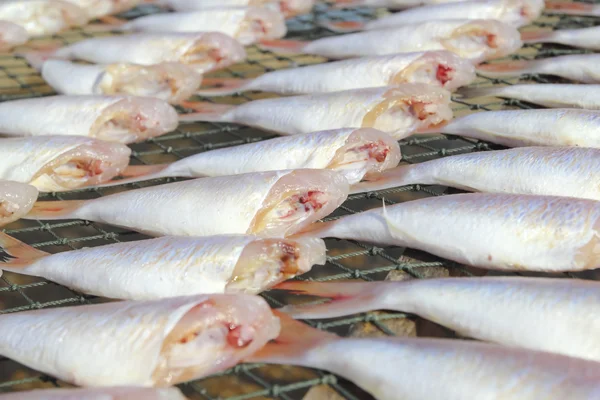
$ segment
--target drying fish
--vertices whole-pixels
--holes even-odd
[[[131,9],[140,4],[147,2],[147,0],[65,0],[80,7],[87,15],[90,20],[108,15],[117,14]]]
[[[546,1],[545,12],[553,14],[577,15],[582,16],[600,16],[600,5],[595,4],[591,3],[564,1],[557,1],[554,0],[550,1]]]
[[[174,130],[178,124],[178,115],[174,108],[160,99],[128,96],[70,96],[62,95],[0,102],[0,135],[17,136],[35,136],[46,135],[87,136],[113,142],[129,143],[142,141]]]
[[[193,380],[229,368],[256,351],[279,333],[279,323],[262,297],[247,295],[214,295],[179,297],[142,302],[136,301],[118,302],[30,311],[0,315],[2,334],[0,338],[0,354],[27,366],[79,386],[170,386],[184,381]]]
[[[405,25],[399,27],[323,38],[308,42],[289,40],[261,40],[261,47],[277,52],[298,53],[312,54],[334,59],[380,55],[387,55],[410,52],[440,50],[447,50],[476,63],[482,61],[505,56],[514,52],[522,46],[519,32],[515,27],[493,20],[441,20],[422,23]]]
[[[600,148],[600,112],[593,110],[560,108],[556,109],[536,109],[491,111],[471,114],[455,119],[435,131],[453,135],[459,135],[487,141],[510,147],[531,146],[574,146]]]
[[[28,184],[12,181],[0,180],[0,227],[17,220],[22,217],[30,211],[38,196],[38,189]]]
[[[74,26],[86,25],[88,18],[86,13],[80,8],[67,1],[55,0],[5,0],[0,2],[0,20],[14,23],[23,27],[27,32],[29,36],[34,37],[54,34]]]
[[[9,50],[14,47],[23,44],[27,42],[29,38],[28,32],[21,26],[17,24],[11,22],[5,21],[0,21],[0,51],[4,51]]]
[[[499,87],[462,88],[458,93],[464,97],[471,98],[486,96],[491,96],[515,99],[541,105],[550,108],[579,108],[596,110],[600,110],[600,85],[587,84],[522,84]]]
[[[195,93],[202,80],[202,75],[182,63],[171,62],[146,66],[122,63],[105,65],[79,64],[64,60],[49,59],[39,66],[43,78],[57,93],[71,95],[127,95],[147,97],[154,97],[175,104],[187,99]]]
[[[341,338],[333,334],[315,329],[284,316],[279,316],[282,326],[280,336],[246,360],[254,362],[285,364],[292,364],[328,370],[351,381],[371,394],[378,400],[462,400],[466,399],[513,400],[587,400],[596,398],[600,390],[600,363],[561,355],[471,341],[443,339],[417,338]],[[474,305],[469,303],[463,306],[469,311]],[[548,336],[557,334],[546,332]]]
[[[266,7],[278,10],[283,13],[286,17],[290,17],[310,12],[314,5],[315,0],[156,0],[160,4],[169,7],[177,11],[191,11],[222,8],[243,7]]]
[[[125,169],[128,163],[131,150],[123,144],[107,142],[90,138],[80,137],[54,136],[39,136],[37,137],[0,139],[0,179],[12,180],[17,182],[28,183],[45,192],[71,190],[85,186],[98,184],[111,179]]]
[[[371,127],[387,133],[398,139],[405,137],[417,130],[428,129],[452,119],[452,111],[450,107],[450,93],[442,88],[416,83],[385,87],[361,89],[310,95],[255,100],[237,106],[204,102],[182,103],[185,107],[194,109],[198,112],[180,115],[180,121],[209,121],[234,123],[252,126],[285,135],[289,135],[349,127]]]
[[[310,270],[313,264],[325,264],[325,244],[321,239],[309,238],[295,240],[285,239],[259,239],[253,236],[212,236],[203,238],[166,236],[154,239],[120,243],[53,254],[43,252],[0,232],[0,245],[9,258],[0,261],[0,269],[44,278],[87,294],[119,299],[144,300],[198,294],[243,292],[248,293],[258,293],[278,283]]]
[[[205,96],[224,95],[253,90],[257,90],[289,94],[320,93],[394,85],[406,83],[422,83],[442,87],[448,90],[453,90],[471,83],[475,78],[474,66],[468,61],[448,51],[432,51],[359,58],[268,72],[253,79],[215,78],[206,80],[209,84],[216,85],[216,89],[205,89],[198,91],[199,95]]]
[[[336,31],[375,30],[379,29],[392,28],[408,24],[422,23],[437,20],[465,19],[470,20],[495,20],[518,27],[525,25],[538,18],[541,14],[544,4],[543,0],[475,0],[429,5],[414,8],[366,22],[354,21],[326,22],[326,27]]]
[[[600,54],[574,54],[543,59],[514,61],[483,65],[477,66],[477,71],[483,75],[493,77],[508,77],[519,76],[525,74],[541,74],[557,76],[585,83],[600,83]]]
[[[121,175],[130,178],[108,182],[101,186],[110,186],[166,177],[185,177],[189,178],[209,176],[223,176],[254,172],[307,168],[318,169],[329,169],[339,172],[352,184],[360,181],[364,178],[373,179],[383,171],[397,165],[401,159],[399,144],[387,134],[370,128],[352,129],[347,128],[331,131],[324,131],[284,137],[204,152],[167,164],[130,166]]]
[[[349,188],[344,176],[332,170],[300,170],[263,172],[221,177],[196,179],[123,192],[91,200],[58,201],[38,202],[26,218],[47,220],[78,218],[121,226],[152,235],[207,236],[221,234],[255,234],[262,237],[281,237],[290,235],[333,212],[347,197]]]
[[[550,271],[554,272],[593,269],[600,267],[596,246],[600,246],[600,201],[562,197],[502,194],[478,194],[449,195],[416,200],[346,216],[334,221],[317,224],[306,235],[357,240],[389,245],[404,246],[419,249],[461,263],[490,269],[509,270]],[[434,225],[422,224],[423,220],[436,221]]]
[[[265,8],[250,7],[248,8],[213,9],[195,11],[151,14],[128,21],[115,21],[116,25],[107,25],[106,29],[114,29],[122,31],[145,32],[220,32],[234,38],[244,45],[250,45],[262,39],[276,39],[285,36],[287,30],[283,15],[278,11]]]
[[[379,190],[413,184],[434,184],[451,186],[465,190],[498,193],[529,194],[563,196],[600,200],[600,185],[596,185],[597,173],[600,169],[600,150],[591,148],[569,147],[523,147],[513,149],[465,154],[448,157],[410,165],[402,165],[386,171],[374,181],[358,183],[352,187],[352,193]]]
[[[394,310],[418,315],[454,330],[465,336],[506,345],[556,353],[600,362],[599,330],[594,320],[586,317],[600,312],[600,286],[598,282],[570,279],[506,277],[419,279],[400,282],[305,283],[290,281],[277,287],[298,293],[333,298],[327,304],[288,306],[283,309],[295,318],[330,318],[379,309]],[[560,320],[549,317],[549,312],[561,315]]]
[[[576,47],[596,50],[600,50],[600,27],[596,26],[597,27],[591,27],[579,29],[564,29],[552,31],[543,31],[525,32],[521,35],[524,43],[556,43]]]
[[[101,400],[187,400],[177,388],[162,388],[158,389],[137,387],[113,387],[114,388],[68,389],[57,389],[37,390],[25,392],[7,393],[0,396],[0,400]]]
[[[97,64],[126,63],[144,65],[150,65],[168,62],[179,62],[187,65],[196,71],[202,73],[226,67],[246,59],[246,54],[244,48],[238,41],[224,34],[216,32],[209,32],[189,33],[176,32],[172,33],[141,33],[118,36],[98,37],[83,40],[58,49],[24,53],[24,57],[33,57],[38,65],[40,59],[55,58],[72,60],[77,59]]]

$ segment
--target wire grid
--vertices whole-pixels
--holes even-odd
[[[208,378],[180,385],[183,392],[191,399],[214,400],[270,399],[373,399],[350,382],[327,372],[298,367],[245,364]],[[491,273],[460,265],[416,250],[390,246],[380,247],[354,241],[326,239],[328,251],[327,264],[314,269],[298,279],[328,281],[347,279],[377,280],[481,275]],[[268,139],[274,136],[252,128],[229,124],[211,123],[183,124],[172,133],[132,146],[132,164],[149,164],[171,162],[193,154],[213,149]],[[115,227],[79,220],[49,222],[20,220],[6,227],[4,231],[27,243],[51,253],[146,238],[141,234]],[[0,279],[0,314],[43,308],[101,302],[105,299],[82,294],[43,279],[6,272]],[[383,312],[370,312],[343,318],[309,322],[314,326],[344,335],[363,336],[395,335],[457,337],[453,332],[417,317],[401,313]],[[500,148],[492,144],[470,139],[440,135],[410,137],[400,142],[405,163],[415,163],[451,155]],[[21,58],[3,54],[0,58],[0,95],[2,100],[55,94],[35,71]],[[455,189],[439,186],[410,185],[403,187],[351,196],[329,219],[381,206],[383,200],[387,205],[409,200],[460,192]],[[248,61],[212,75],[217,76],[248,78],[273,70],[324,62],[324,58],[302,55],[285,56],[253,47],[248,50]],[[361,20],[372,19],[386,11],[365,9],[335,10],[318,3],[313,13],[289,21],[289,37],[309,40],[334,34],[318,26],[319,20]],[[0,393],[38,388],[69,387],[66,383],[32,370],[6,358],[0,357]],[[489,97],[467,102],[455,97],[453,106],[456,116],[484,110],[531,108],[536,106],[523,102]],[[566,29],[592,26],[597,22],[595,18],[545,15],[525,30],[538,29]],[[66,193],[42,195],[42,199],[78,199],[93,198],[133,188],[167,182],[173,179],[161,179],[150,182],[103,189],[87,189]],[[510,58],[515,59],[542,58],[585,51],[562,46],[528,45]],[[491,79],[479,76],[473,86],[507,85],[525,81],[547,83],[562,80],[536,75],[526,75],[513,79]],[[89,33],[81,28],[37,41],[33,45],[66,44],[88,37],[108,34]],[[301,297],[272,291],[262,294],[273,307],[306,301]],[[206,100],[233,104],[276,95],[267,93],[252,92],[244,94]],[[160,11],[152,6],[142,6],[122,16],[129,18]],[[565,276],[597,280],[597,274],[593,271]],[[433,224],[437,221],[422,221]]]

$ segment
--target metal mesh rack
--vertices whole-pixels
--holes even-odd
[[[192,399],[211,400],[276,399],[372,399],[350,382],[329,373],[296,367],[245,364],[208,378],[181,385],[182,391]],[[300,278],[327,281],[345,279],[376,280],[478,275],[486,273],[415,250],[396,247],[382,247],[346,240],[327,240],[328,254],[326,266],[315,268]],[[183,124],[170,134],[133,145],[132,163],[147,164],[170,162],[198,152],[272,138],[271,134],[247,127],[216,123]],[[22,220],[5,227],[5,232],[50,253],[145,238],[141,234],[105,225],[78,220],[47,222]],[[6,272],[0,279],[0,314],[42,308],[106,301],[100,298],[85,295],[45,280]],[[455,337],[453,332],[419,318],[401,313],[371,312],[348,317],[312,323],[315,327],[353,336],[396,335]],[[475,140],[439,135],[413,136],[401,141],[404,163],[415,163],[455,154],[493,149],[494,145]],[[53,94],[52,90],[25,60],[11,55],[0,55],[0,98],[4,100]],[[459,192],[453,189],[439,186],[413,185],[352,196],[328,219],[381,206],[382,201],[391,204],[418,198]],[[248,52],[248,61],[213,74],[219,76],[252,77],[271,70],[324,62],[324,58],[302,55],[284,56],[252,47]],[[318,4],[312,14],[301,16],[289,21],[289,37],[311,39],[334,34],[318,26],[318,20],[363,20],[373,18],[381,12],[366,9],[334,10],[323,4]],[[69,385],[0,356],[0,393],[46,387],[64,387]],[[455,99],[453,107],[456,115],[485,110],[535,107],[519,101],[483,98],[476,102]],[[592,26],[598,21],[593,18],[544,15],[533,25],[524,29],[554,28],[563,29]],[[93,198],[135,187],[166,182],[170,179],[162,179],[151,182],[104,189],[90,189],[64,193],[43,195],[44,199],[70,199]],[[541,58],[584,51],[561,46],[527,45],[511,58],[516,59]],[[32,45],[66,44],[92,36],[84,28],[36,41]],[[549,82],[548,76],[529,75],[505,80],[478,77],[474,86],[508,85],[521,81]],[[266,93],[251,92],[246,94],[206,100],[236,104],[273,95]],[[302,301],[300,297],[273,291],[262,294],[273,306]],[[158,11],[152,6],[144,6],[123,15],[128,18]],[[593,272],[569,275],[589,279],[597,279]],[[437,221],[422,221],[433,225]]]

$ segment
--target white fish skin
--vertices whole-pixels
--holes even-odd
[[[285,280],[310,270],[314,264],[324,265],[326,249],[323,241],[314,237],[296,240],[284,239],[261,239],[249,235],[213,236],[201,238],[168,236],[147,240],[120,243],[53,254],[39,251],[5,234],[0,233],[0,243],[4,251],[14,257],[0,262],[0,269],[27,275],[38,276],[85,293],[116,299],[147,300],[188,295],[218,293],[257,293]]]
[[[387,133],[397,139],[403,138],[418,130],[427,129],[452,119],[452,112],[450,105],[450,93],[442,88],[416,83],[327,93],[256,100],[236,106],[201,103],[192,106],[201,112],[180,115],[180,121],[213,121],[243,124],[286,135],[290,135],[348,127],[361,128],[374,128]]]
[[[180,62],[187,65],[200,73],[222,68],[243,60],[247,57],[243,46],[233,38],[218,32],[209,32],[189,33],[181,32],[165,33],[141,33],[118,36],[98,37],[83,40],[54,51],[51,56],[55,58],[66,59],[78,59],[98,64],[127,63],[145,65],[159,64],[165,62]]]
[[[438,130],[442,133],[465,136],[496,143],[510,147],[531,146],[574,146],[600,148],[600,112],[592,110],[572,109],[562,109],[540,109],[489,111],[471,114],[458,118]]]
[[[198,95],[221,95],[253,90],[257,90],[289,94],[323,93],[409,83],[420,83],[438,86],[450,91],[469,84],[475,79],[475,71],[472,63],[448,51],[433,51],[427,52],[403,53],[394,55],[366,57],[274,71],[266,73],[253,79],[243,80],[224,79],[225,88],[199,90]]]
[[[305,14],[311,11],[315,3],[315,0],[159,0],[158,3],[171,8],[177,11],[191,11],[226,8],[239,7],[265,7],[281,11],[287,17],[292,17],[298,15]]]
[[[0,227],[17,220],[29,212],[37,199],[38,195],[38,190],[33,186],[28,184],[12,181],[4,180],[0,180]]]
[[[454,330],[463,336],[494,342],[499,344],[555,353],[600,362],[600,325],[596,319],[586,317],[600,313],[600,286],[598,282],[570,279],[518,277],[479,277],[467,278],[419,279],[400,282],[359,282],[325,283],[290,281],[277,287],[298,293],[333,298],[326,304],[287,306],[280,310],[298,319],[331,318],[379,309],[392,310],[415,314]]]
[[[317,224],[306,235],[358,240],[380,244],[403,246],[419,249],[457,262],[489,269],[540,271],[555,272],[594,269],[600,267],[600,260],[597,255],[600,244],[600,203],[593,200],[562,197],[503,194],[477,194],[450,195],[416,200],[346,216],[331,222]],[[435,221],[431,224],[423,224],[422,220]]]
[[[12,22],[4,21],[0,21],[0,51],[9,50],[14,47],[26,43],[29,39],[29,35],[27,31],[21,26]]]
[[[594,110],[600,110],[600,85],[586,84],[522,84],[520,85],[511,85],[500,87],[462,88],[458,93],[464,97],[470,98],[484,96],[491,96],[515,99],[541,105],[550,108],[580,108]]]
[[[89,19],[94,19],[108,15],[117,14],[131,9],[140,4],[147,2],[144,0],[65,0],[76,5],[85,11]]]
[[[344,176],[334,171],[304,169],[253,173],[231,176],[196,179],[123,192],[91,200],[56,202],[38,202],[27,216],[28,219],[49,219],[80,218],[125,227],[152,235],[207,236],[222,234],[255,234],[262,237],[282,237],[290,235],[333,212],[347,197],[349,186]]]
[[[561,355],[471,341],[443,339],[416,338],[342,338],[315,329],[296,321],[287,321],[281,315],[282,331],[278,338],[250,357],[248,361],[284,364],[292,364],[327,370],[344,377],[361,387],[379,400],[463,400],[467,399],[496,400],[536,400],[540,399],[557,400],[588,400],[600,397],[600,363]]]
[[[148,32],[220,32],[234,38],[244,45],[250,45],[262,39],[275,39],[283,37],[287,32],[284,16],[278,11],[271,10],[266,8],[249,7],[247,8],[213,9],[197,11],[152,14],[140,17],[126,23],[117,29],[125,31]]]
[[[524,147],[513,149],[462,154],[410,165],[402,165],[386,171],[371,182],[363,182],[352,185],[351,194],[413,184],[426,184],[445,185],[471,191],[498,193],[527,194],[575,197],[600,201],[600,185],[595,184],[600,166],[600,150],[591,148],[567,147]]]
[[[5,0],[0,3],[0,20],[11,22],[19,25],[23,27],[31,37],[50,35],[74,26],[86,25],[88,18],[86,13],[80,8],[67,1],[55,0]]]
[[[36,136],[45,135],[86,136],[112,142],[129,143],[141,141],[174,130],[178,124],[178,116],[176,110],[164,101],[154,98],[127,96],[103,96],[99,95],[77,96],[60,95],[0,102],[0,134],[11,136]]]
[[[202,75],[182,63],[171,62],[147,66],[124,63],[104,65],[97,65],[77,64],[66,60],[50,59],[43,63],[41,70],[42,77],[57,93],[71,95],[126,95],[157,98],[172,104],[176,104],[192,96],[200,85],[202,80]]]
[[[95,185],[111,179],[125,169],[128,163],[131,151],[127,146],[117,143],[112,143],[84,137],[50,136],[40,136],[36,137],[0,139],[0,178],[33,185],[39,190],[45,192],[70,190],[88,185]]]
[[[152,388],[134,387],[115,387],[113,388],[58,389],[37,390],[0,395],[0,400],[186,400],[182,393],[176,387],[168,388],[160,388],[156,389]]]
[[[556,43],[570,46],[596,50],[600,50],[600,27],[596,26],[592,27],[577,29],[564,29],[552,31],[536,32],[528,32],[522,34],[522,38],[525,43]]]
[[[239,294],[233,295],[220,295],[214,294],[147,301],[130,301],[38,310],[0,315],[3,335],[0,339],[0,354],[32,368],[76,385],[89,387],[110,386],[170,386],[184,381],[196,379],[231,367],[260,348],[279,333],[279,324],[265,301],[257,296]]]
[[[541,74],[552,75],[561,77],[584,83],[600,83],[600,54],[576,54],[574,55],[567,55],[534,60],[525,60],[502,63],[482,65],[477,67],[477,72],[483,75],[493,77],[504,77],[519,76],[523,74]]]

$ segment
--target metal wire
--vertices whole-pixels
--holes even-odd
[[[372,399],[351,383],[330,373],[302,368],[248,364],[238,366],[215,376],[181,385],[182,391],[192,399],[217,400],[268,399],[302,399],[310,388],[325,386],[337,393],[342,400]],[[299,278],[305,280],[329,281],[344,279],[380,280],[384,279],[425,278],[435,276],[469,276],[483,272],[415,250],[396,247],[380,247],[348,240],[327,240],[328,254],[326,265],[315,269]],[[195,153],[267,139],[274,136],[249,127],[215,123],[184,124],[170,134],[133,145],[132,163],[147,164],[171,162]],[[56,222],[18,221],[5,228],[5,232],[36,247],[51,253],[145,238],[141,234],[115,227],[78,220]],[[6,272],[0,279],[0,314],[52,307],[106,301],[99,298],[82,294],[43,279]],[[343,335],[384,335],[455,336],[452,332],[413,316],[397,313],[373,312],[313,323],[317,328],[330,330]],[[401,141],[404,162],[415,163],[455,154],[494,149],[498,146],[470,139],[434,135],[413,137]],[[0,100],[54,94],[37,72],[21,58],[3,54],[0,58]],[[459,192],[442,186],[411,185],[377,192],[353,195],[327,219],[380,206],[420,198]],[[248,78],[272,70],[325,62],[324,58],[302,55],[286,56],[250,47],[247,62],[213,74],[217,76]],[[289,22],[290,37],[308,40],[334,34],[318,26],[320,20],[364,20],[373,18],[383,12],[365,9],[331,10],[324,4],[318,4],[312,14],[298,17]],[[70,385],[27,368],[0,356],[0,392]],[[520,101],[485,98],[477,102],[455,99],[453,107],[456,115],[485,110],[536,107]],[[592,26],[599,20],[592,18],[543,15],[530,29],[548,28],[562,29]],[[94,198],[131,188],[167,182],[171,179],[160,179],[150,183],[132,184],[114,188],[81,190],[67,193],[43,195],[44,199],[75,199]],[[584,52],[563,46],[529,45],[510,58],[529,59]],[[100,34],[90,34],[83,28],[33,42],[33,46],[62,45]],[[561,80],[537,75],[529,75],[511,79],[494,79],[479,77],[473,86],[508,85],[523,81],[556,82]],[[205,100],[236,104],[273,95],[264,93],[252,92],[244,94]],[[262,295],[275,307],[303,299],[272,290]],[[142,6],[122,16],[129,18],[158,11],[153,6]],[[597,278],[593,272],[569,275],[591,279]],[[424,220],[422,224],[434,224],[438,222]]]

